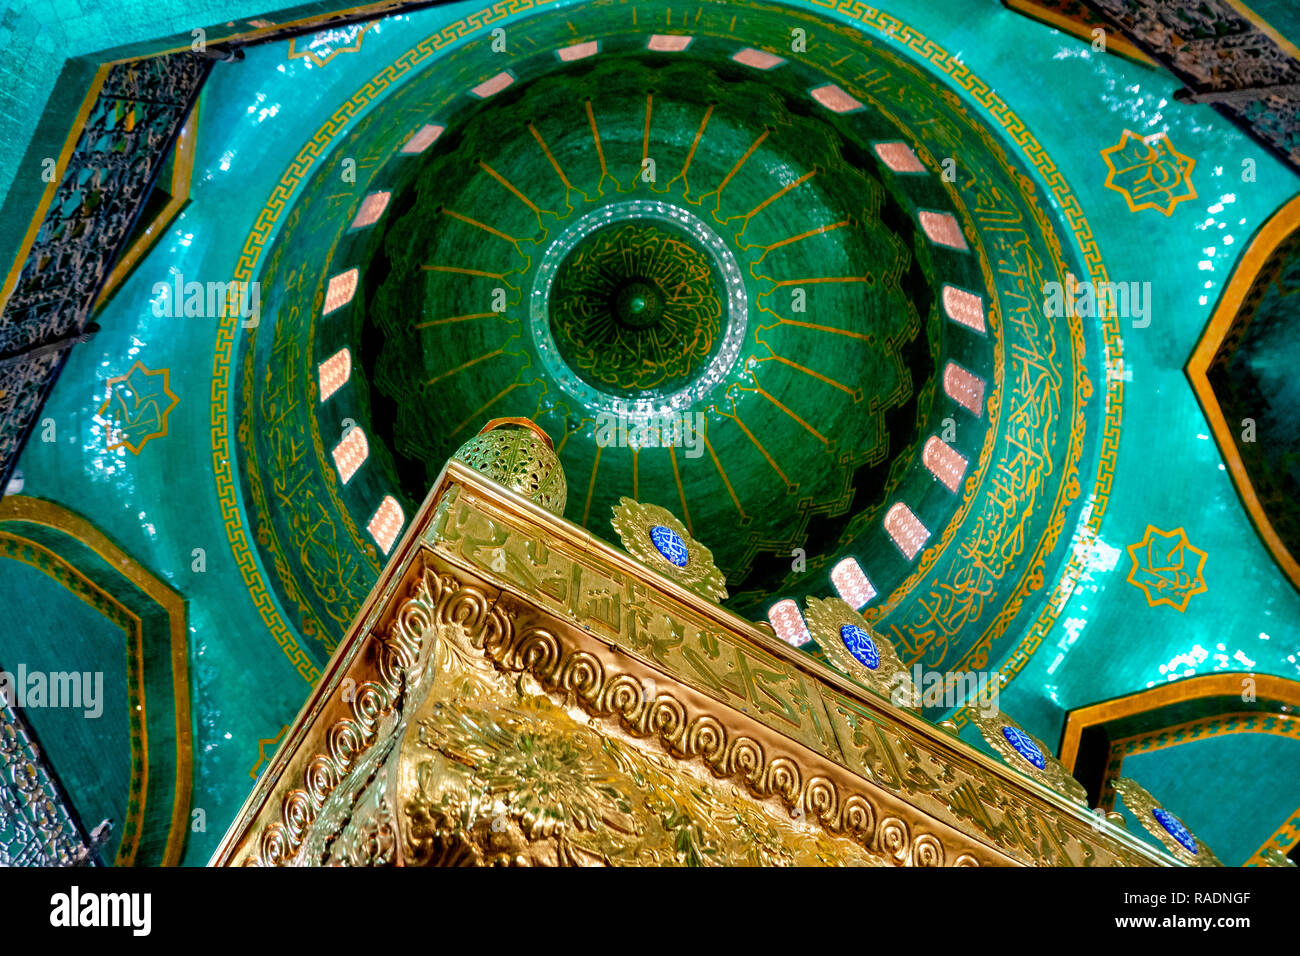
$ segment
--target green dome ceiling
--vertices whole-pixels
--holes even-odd
[[[574,493],[568,516],[609,537],[608,509],[627,492],[669,506],[694,530],[729,528],[710,542],[736,590],[761,601],[785,576],[754,568],[769,553],[788,571],[794,547],[815,552],[832,543],[809,543],[808,521],[820,509],[836,539],[862,511],[879,512],[898,483],[884,466],[868,478],[869,463],[915,458],[922,433],[937,429],[934,374],[942,340],[928,245],[865,151],[815,115],[796,70],[787,71],[792,89],[761,82],[700,41],[699,60],[671,63],[635,52],[597,57],[529,83],[517,83],[450,129],[399,194],[362,263],[365,334],[359,352],[396,418],[391,434],[374,425],[398,458],[404,489],[415,500],[502,388],[501,410],[535,416],[556,438]],[[599,447],[601,416],[688,415],[702,412],[707,448]],[[637,329],[620,297],[637,292],[660,319]],[[808,330],[817,316],[850,335]],[[505,312],[491,311],[496,289],[506,297]]]
[[[267,484],[310,490],[309,509],[396,495],[409,516],[448,457],[490,417],[532,417],[553,437],[570,485],[566,517],[611,540],[610,509],[623,494],[670,508],[714,551],[738,612],[759,619],[776,598],[829,593],[828,571],[843,557],[855,557],[879,593],[865,612],[897,640],[905,658],[941,668],[983,666],[995,641],[1060,562],[1067,511],[1079,498],[1091,351],[1077,319],[1047,319],[1025,293],[1078,268],[1024,172],[1011,164],[993,135],[926,74],[855,33],[787,58],[794,24],[818,41],[843,31],[815,16],[775,5],[751,6],[742,25],[721,5],[691,24],[687,49],[657,53],[627,8],[589,8],[577,36],[558,12],[518,19],[504,60],[484,37],[359,120],[338,154],[389,152],[368,186],[392,194],[385,215],[370,228],[348,228],[356,210],[323,218],[338,170],[326,164],[299,197],[261,276],[275,328],[249,330],[245,382],[303,377],[341,347],[351,352],[350,411],[272,408],[259,396],[241,408],[246,479],[263,548],[307,636],[332,647],[382,560],[353,517],[330,522],[323,555],[314,554],[325,525],[267,491]],[[342,489],[328,452],[354,422],[367,433],[371,463]],[[887,510],[902,501],[930,533],[920,554],[908,556],[882,526]],[[940,437],[967,461],[952,491],[921,460],[930,438]],[[351,303],[322,317],[326,281],[356,267],[361,278]],[[942,382],[951,364],[977,377],[983,400],[957,401]],[[667,447],[645,428],[671,415],[701,430]],[[978,302],[984,322],[961,324],[944,290]],[[434,144],[411,156],[399,147],[426,124],[441,128]],[[573,61],[568,52],[595,41],[600,52]],[[922,214],[941,222],[928,236]]]

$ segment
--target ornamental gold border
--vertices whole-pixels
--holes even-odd
[[[1026,162],[1037,171],[1069,224],[1092,282],[1109,283],[1108,273],[1091,228],[1073,191],[1036,137],[999,95],[942,47],[885,12],[855,3],[851,10],[841,10],[835,0],[789,0],[812,7],[833,10],[869,26],[892,41],[904,45],[926,63],[942,71],[993,119],[1021,151]],[[1092,534],[1098,533],[1108,506],[1117,457],[1123,410],[1123,379],[1107,376],[1103,425],[1097,470],[1091,495],[1093,506],[1086,525]],[[1004,690],[1030,660],[1063,609],[1073,580],[1081,574],[1086,561],[1070,552],[1051,593],[1023,639],[999,669]],[[976,645],[990,644],[1004,633],[1030,590],[1041,587],[1046,557],[1043,538],[1009,601]],[[1117,313],[1112,309],[1102,316],[1103,346],[1113,361],[1122,361],[1123,351]],[[1066,472],[1076,471],[1081,452],[1082,435],[1076,421],[1071,428],[1071,440],[1079,446],[1067,456]],[[1075,379],[1076,399],[1089,397],[1093,390],[1090,382]],[[964,706],[952,718],[959,727],[969,721],[970,708]],[[1053,548],[1062,528],[1054,519],[1049,525]],[[1082,327],[1071,327],[1072,342],[1083,341]],[[1060,495],[1065,494],[1071,481],[1062,482],[1055,510],[1061,510]],[[1046,213],[1034,205],[1035,214],[1047,219]]]
[[[0,557],[18,561],[43,573],[122,631],[127,657],[127,707],[130,768],[125,820],[121,829],[120,840],[112,865],[125,867],[134,866],[142,835],[148,784],[148,754],[146,702],[143,691],[142,623],[140,618],[57,553],[42,543],[5,530],[0,522]],[[14,542],[16,553],[5,554],[2,547],[5,542]],[[92,594],[108,607],[96,607]],[[20,553],[25,547],[32,550],[31,556]],[[130,680],[133,669],[136,677]],[[51,755],[45,755],[48,764]]]
[[[1275,854],[1283,856],[1300,841],[1300,808],[1298,808],[1242,865],[1247,867],[1281,865],[1268,859],[1270,855]]]
[[[1109,755],[1100,790],[1100,805],[1108,809],[1112,808],[1115,794],[1112,781],[1122,774],[1123,762],[1127,757],[1150,753],[1200,741],[1243,733],[1256,733],[1300,740],[1300,717],[1267,711],[1253,711],[1222,714],[1199,718],[1117,739],[1110,742]]]
[[[27,522],[52,528],[83,544],[165,610],[169,623],[176,747],[176,769],[171,820],[161,862],[165,866],[179,866],[188,831],[193,782],[193,753],[188,666],[188,638],[185,601],[182,596],[123,551],[84,517],[53,502],[21,495],[13,495],[0,499],[0,528],[6,522]]]
[[[1262,673],[1235,672],[1202,675],[1175,681],[1121,697],[1069,711],[1066,715],[1059,758],[1066,768],[1073,770],[1077,762],[1080,741],[1084,731],[1091,727],[1152,711],[1173,704],[1215,697],[1240,697],[1245,679],[1254,680],[1256,698],[1277,701],[1293,707],[1300,707],[1300,682]]]
[[[1228,424],[1208,377],[1208,371],[1224,340],[1231,331],[1263,268],[1275,250],[1300,227],[1300,196],[1296,196],[1274,213],[1256,232],[1237,262],[1206,327],[1184,369],[1206,418],[1237,492],[1260,537],[1276,563],[1296,589],[1300,591],[1300,563],[1274,529],[1254,487],[1233,437],[1235,430]]]
[[[702,762],[718,778],[732,780],[761,801],[770,798],[817,821],[830,835],[845,836],[901,865],[936,866],[1016,865],[1017,861],[882,791],[872,792],[848,771],[818,755],[803,753],[781,736],[723,713],[714,701],[682,685],[647,695],[647,678],[637,674],[634,660],[615,668],[593,643],[590,647],[520,598],[475,584],[470,576],[425,550],[415,555],[398,586],[389,590],[390,608],[360,658],[376,670],[380,679],[361,682],[346,714],[337,703],[327,730],[310,735],[317,744],[290,756],[283,745],[262,780],[278,782],[256,805],[272,813],[240,814],[213,858],[212,865],[281,865],[295,863],[312,825],[351,770],[373,753],[382,726],[419,707],[403,693],[429,663],[438,642],[450,639],[444,629],[455,628],[499,670],[535,676],[544,688],[572,697],[593,717],[614,720],[634,737],[655,739],[673,758]],[[293,729],[301,741],[304,724],[301,714]]]
[[[1074,37],[1091,46],[1093,38],[1086,25],[1032,0],[1002,0],[1005,6],[1021,14]],[[1108,23],[1099,25],[1106,31],[1105,52],[1113,53],[1143,65],[1160,69],[1160,65],[1139,49],[1116,27]]]

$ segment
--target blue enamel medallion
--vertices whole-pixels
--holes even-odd
[[[689,552],[681,536],[671,529],[661,525],[657,525],[650,528],[649,533],[650,538],[655,547],[664,558],[677,567],[684,567],[688,564]]]
[[[1152,814],[1164,829],[1181,845],[1190,852],[1194,854],[1199,852],[1194,838],[1188,829],[1172,814],[1162,808],[1157,807],[1152,810]]]
[[[1039,747],[1023,732],[1016,728],[1009,726],[1002,726],[1002,734],[1023,758],[1038,769],[1045,769],[1045,759]]]
[[[879,667],[879,653],[876,646],[867,633],[861,628],[853,624],[845,624],[840,629],[841,639],[845,646],[857,661],[873,671]]]

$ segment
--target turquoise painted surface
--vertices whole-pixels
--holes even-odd
[[[1248,860],[1300,807],[1300,740],[1258,733],[1242,733],[1183,743],[1176,747],[1125,757],[1121,773],[1138,781],[1167,809],[1176,814],[1195,835],[1208,845],[1224,865],[1239,866]],[[1156,843],[1120,800],[1117,804],[1124,814],[1129,832]],[[1206,768],[1213,768],[1213,789],[1208,794],[1205,786]]]
[[[1087,45],[1058,31],[1027,28],[1023,19],[1004,9],[971,11],[967,4],[947,3],[952,19],[943,44],[1002,95],[1044,146],[1081,202],[1113,281],[1151,282],[1151,326],[1123,331],[1125,389],[1123,426],[1112,494],[1091,567],[1025,671],[1003,693],[1002,706],[1024,726],[1051,743],[1057,740],[1066,710],[1184,676],[1222,670],[1252,669],[1300,679],[1300,598],[1274,565],[1240,504],[1183,370],[1241,251],[1264,219],[1300,189],[1300,179],[1208,108],[1174,103],[1175,80],[1117,57],[1093,53]],[[1106,167],[1098,151],[1118,143],[1125,127],[1143,135],[1164,130],[1178,150],[1198,161],[1191,177],[1199,198],[1179,204],[1169,218],[1154,209],[1130,213],[1123,196],[1104,187]],[[1168,606],[1150,608],[1140,590],[1124,581],[1132,565],[1124,548],[1142,539],[1148,523],[1167,531],[1183,526],[1191,543],[1207,553],[1205,594],[1193,596],[1185,615]],[[1246,158],[1256,163],[1256,182],[1241,180]]]
[[[1004,693],[1002,706],[1030,731],[1054,743],[1067,709],[1199,672],[1250,669],[1300,678],[1300,600],[1272,563],[1243,512],[1182,369],[1240,252],[1267,215],[1300,189],[1300,180],[1209,108],[1174,104],[1169,76],[1090,51],[1086,45],[994,5],[970,2],[917,3],[888,3],[888,12],[941,43],[1000,94],[1032,130],[1079,198],[1113,278],[1152,282],[1154,304],[1151,327],[1124,332],[1125,413],[1114,487],[1094,564],[1027,668]],[[191,834],[185,862],[204,863],[249,788],[259,738],[272,738],[295,714],[309,688],[267,634],[233,560],[213,488],[208,393],[216,320],[156,318],[149,305],[150,286],[178,271],[188,279],[228,279],[251,221],[300,146],[377,68],[476,3],[391,20],[366,38],[364,55],[343,54],[322,68],[287,59],[284,44],[251,50],[244,64],[217,66],[202,103],[194,201],[100,318],[103,332],[76,351],[43,415],[56,423],[58,441],[29,445],[20,462],[30,493],[86,511],[122,547],[188,597],[195,724],[195,807],[206,810],[207,830]],[[1125,127],[1144,134],[1166,128],[1175,147],[1198,161],[1192,177],[1200,198],[1180,205],[1168,219],[1154,210],[1130,213],[1122,196],[1104,188],[1105,166],[1097,152],[1118,142]],[[103,429],[93,421],[108,377],[124,373],[137,357],[151,368],[172,368],[171,388],[180,398],[165,438],[150,442],[139,456],[105,451]],[[1205,594],[1193,596],[1186,614],[1148,604],[1125,579],[1130,566],[1124,548],[1140,539],[1148,522],[1166,530],[1182,526],[1193,544],[1208,553]],[[1217,801],[1221,785],[1189,768],[1206,805]],[[1194,807],[1167,799],[1198,833]],[[1244,159],[1257,163],[1256,182],[1240,179]],[[206,571],[193,571],[196,547],[204,549]],[[1132,774],[1160,796],[1159,784]],[[970,109],[984,110],[958,89]]]
[[[45,706],[29,706],[21,712],[48,756],[86,832],[108,817],[114,821],[113,836],[99,851],[100,858],[110,864],[115,857],[126,817],[131,773],[130,732],[128,717],[126,635],[122,629],[41,570],[11,558],[0,558],[0,599],[9,625],[0,644],[0,666],[17,679],[21,663],[29,675],[73,672],[103,675],[97,708],[53,707],[53,697],[46,697]]]
[[[184,861],[192,866],[205,863],[251,787],[259,740],[274,738],[299,710],[310,688],[273,641],[246,590],[229,544],[214,487],[209,396],[216,318],[158,318],[151,304],[154,282],[229,280],[250,226],[299,148],[319,130],[324,113],[332,112],[374,72],[374,60],[343,54],[322,68],[301,59],[289,61],[286,43],[251,49],[244,63],[216,69],[202,98],[191,204],[98,317],[102,330],[87,346],[75,350],[41,417],[54,421],[56,442],[30,442],[18,463],[25,477],[24,494],[55,500],[88,514],[118,545],[187,597],[194,724],[194,808],[204,810],[205,829],[189,835]],[[121,448],[109,453],[103,426],[95,420],[110,377],[124,374],[138,358],[150,369],[170,368],[170,387],[180,400],[168,419],[168,434],[145,445],[138,457]],[[420,39],[477,6],[462,4],[388,22],[366,34],[365,51],[388,63]],[[47,605],[62,616],[69,601]],[[62,763],[57,748],[50,755],[61,773]]]

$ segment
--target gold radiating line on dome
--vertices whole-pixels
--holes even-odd
[[[479,163],[481,169],[487,172],[510,191],[530,208],[539,218],[539,224],[541,210],[518,189],[503,176],[485,162],[481,161]]]
[[[432,265],[425,264],[420,267],[424,271],[434,271],[460,274],[504,280],[506,275],[461,267]]]
[[[521,387],[525,383],[515,382],[508,386],[473,412],[464,420],[455,427],[449,434],[454,435],[470,423],[479,421],[483,413],[490,407],[510,392],[516,388]]]
[[[652,104],[652,94],[647,93],[643,138],[643,149],[642,162],[643,166],[649,154],[649,144]]]
[[[755,264],[761,262],[768,252],[786,245],[817,235],[823,234],[850,225],[849,220],[844,220],[827,226],[821,226],[803,233],[780,240],[764,247],[764,252],[755,262]]]
[[[639,448],[632,448],[633,468],[633,498],[639,500]]]
[[[706,433],[701,432],[706,447],[732,500],[743,520],[748,518],[733,488],[717,455],[709,441]]]
[[[774,469],[788,487],[793,485],[770,454],[738,416],[734,414],[730,416],[741,429]]]
[[[602,450],[602,446],[597,445],[585,503],[582,522],[584,526],[587,524],[596,480],[597,471]]]
[[[721,194],[734,176],[741,168],[769,135],[769,131],[764,130],[735,165],[727,174],[715,192],[719,198],[719,203]]]
[[[697,149],[713,111],[713,105],[709,105],[704,115],[690,148],[681,173],[673,179],[674,183],[677,178],[685,179],[692,162]],[[687,183],[687,193],[689,193],[689,183]]]
[[[419,323],[415,326],[416,330],[463,321],[497,317],[502,313],[491,313],[485,313],[469,314],[444,318]]]
[[[806,173],[802,176],[778,190],[748,213],[744,217],[747,221],[767,206],[787,193],[810,179],[817,173],[815,169]]]
[[[778,318],[778,323],[801,327],[843,335],[867,341],[871,341],[871,336],[858,332],[797,320],[787,319],[773,313]]]
[[[536,140],[568,191],[574,189],[570,182],[555,158],[544,139],[533,123],[529,122],[528,128]]]
[[[454,211],[444,208],[441,214],[486,231],[514,245],[519,252],[519,240],[506,234],[499,230],[486,224]]]
[[[807,277],[776,281],[775,285],[780,286],[836,283],[861,283],[869,281],[869,277],[845,276],[847,277]]]
[[[855,394],[854,390],[846,385],[823,374],[799,364],[780,355],[774,353],[769,357],[841,390],[851,395]],[[758,359],[759,363],[769,359]]]
[[[460,372],[479,363],[503,353],[504,348],[502,347],[492,351],[478,356],[456,367],[446,371],[426,381],[425,385],[431,385],[442,379]]]
[[[591,101],[588,99],[585,104],[587,114],[592,132],[594,142],[601,168],[601,176],[597,187],[608,173],[603,148],[595,119]],[[635,7],[633,13],[635,18]]]
[[[804,428],[825,445],[829,448],[829,441],[806,421],[761,387],[755,379],[754,389],[741,388],[742,391],[756,391]]]
[[[694,533],[681,479],[674,448],[670,445],[668,448],[670,455],[675,480],[679,494],[679,498],[682,506],[683,519],[688,531],[693,535]]]

